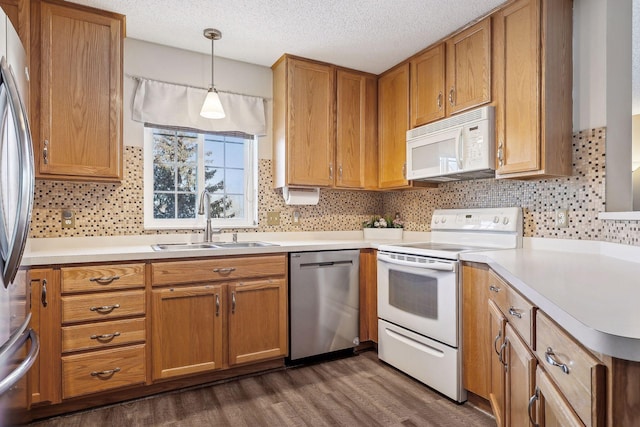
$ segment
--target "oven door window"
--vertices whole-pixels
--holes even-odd
[[[438,278],[413,274],[408,272],[396,270],[389,270],[389,304],[404,312],[413,314],[420,317],[434,320],[438,318]]]

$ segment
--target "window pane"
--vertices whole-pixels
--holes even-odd
[[[175,218],[175,204],[174,195],[170,193],[154,193],[154,218]]]
[[[197,162],[197,140],[190,138],[179,138],[177,145],[177,162],[182,163],[190,163]]]
[[[175,188],[175,180],[173,166],[171,165],[160,163],[154,163],[154,191],[173,191]]]
[[[224,169],[221,169],[209,167],[205,167],[205,187],[208,192],[213,193],[220,193],[224,192]]]
[[[225,211],[227,207],[228,203],[223,195],[211,195],[211,218],[225,218]]]
[[[244,144],[240,143],[227,143],[225,149],[225,167],[230,168],[244,168]]]
[[[245,203],[243,195],[231,195],[227,196],[230,203],[226,213],[228,218],[245,218],[244,209],[244,205]]]
[[[154,133],[153,145],[154,163],[156,162],[171,163],[175,161],[174,155],[175,147],[174,149],[175,139],[171,136]]]
[[[235,194],[242,194],[244,191],[244,169],[226,169],[225,178],[225,192],[228,194],[232,193]]]
[[[186,164],[178,166],[177,184],[177,188],[179,191],[196,192],[197,188],[197,164]]]
[[[222,141],[206,139],[204,147],[204,155],[205,165],[209,166],[213,166],[224,167],[224,153],[225,145]]]
[[[196,218],[196,194],[177,194],[178,208],[178,212],[177,218]]]

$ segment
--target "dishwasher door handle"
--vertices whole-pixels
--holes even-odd
[[[345,260],[347,261],[330,261],[324,262],[304,263],[300,264],[301,269],[302,268],[310,268],[329,267],[347,265],[351,266],[354,263],[350,260]]]

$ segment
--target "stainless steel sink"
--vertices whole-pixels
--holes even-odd
[[[162,244],[158,244],[152,245],[152,249],[156,251],[163,251],[184,250],[207,249],[211,249],[218,248],[217,244],[206,242],[201,242],[197,243],[180,243]]]
[[[258,241],[251,241],[247,242],[210,242],[188,243],[160,244],[152,245],[152,249],[156,251],[192,250],[201,249],[212,249],[235,248],[249,248],[273,246],[279,246],[276,244]]]
[[[249,241],[247,242],[216,242],[215,244],[221,248],[250,248],[259,247],[278,246],[277,244],[258,241]]]

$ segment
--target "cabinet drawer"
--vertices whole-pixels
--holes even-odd
[[[145,290],[131,291],[111,293],[100,293],[72,296],[64,296],[61,298],[62,304],[62,323],[68,323],[107,319],[136,315],[140,315],[145,313]]]
[[[528,345],[533,348],[534,344],[534,330],[533,326],[534,306],[528,301],[514,290],[503,280],[492,271],[490,271],[489,280],[489,298],[495,302],[498,307],[505,316],[506,320],[510,323],[526,343]]]
[[[154,263],[152,267],[153,275],[153,286],[162,285],[231,280],[246,278],[254,278],[270,276],[284,276],[286,272],[286,256],[283,254],[252,257],[224,257],[213,259],[189,261],[163,262]]]
[[[62,356],[62,367],[63,381],[62,385],[63,399],[70,398],[136,384],[145,383],[145,345],[140,345],[128,347],[87,353],[80,355]]]
[[[113,289],[137,288],[144,287],[144,264],[123,264],[119,265],[107,265],[80,267],[61,268],[61,288],[63,293],[94,291],[99,291]]]
[[[603,425],[605,409],[603,404],[605,400],[605,367],[599,360],[575,341],[541,311],[536,314],[536,355],[548,373],[586,426],[596,426]]]
[[[116,321],[94,323],[83,325],[68,326],[62,328],[62,352],[66,353],[74,351],[94,349],[138,342],[144,342],[146,337],[145,328],[145,319],[131,319]]]

